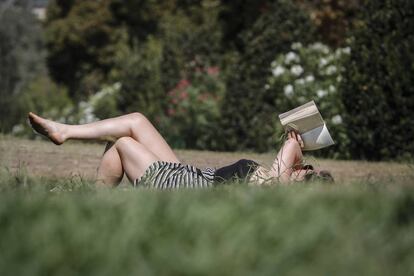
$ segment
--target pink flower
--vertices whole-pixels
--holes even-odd
[[[190,84],[190,82],[186,79],[181,79],[177,85],[177,87],[175,88],[182,89],[188,87]]]
[[[207,73],[208,75],[212,75],[214,76],[218,75],[219,71],[220,71],[219,67],[215,66],[213,67],[208,67],[207,69]]]
[[[199,95],[198,98],[199,101],[203,102],[209,99],[210,95],[211,94],[205,93],[203,93]]]
[[[183,100],[188,98],[188,93],[186,91],[182,91],[180,94],[180,99],[182,99]]]
[[[177,90],[174,89],[170,90],[167,94],[170,96],[175,96],[176,92],[176,91]]]
[[[176,113],[176,111],[172,108],[168,108],[167,113],[169,116],[174,116]]]

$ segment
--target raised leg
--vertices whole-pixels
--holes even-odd
[[[142,144],[130,137],[121,137],[105,152],[98,170],[98,183],[102,183],[108,185],[118,185],[121,180],[124,172],[131,182],[132,182],[142,176],[147,168],[148,168],[153,162],[161,160],[150,151]]]
[[[124,172],[121,159],[118,152],[114,146],[114,142],[108,142],[103,155],[99,166],[97,172],[97,183],[112,186],[117,186],[123,178]]]
[[[143,145],[162,161],[179,162],[177,157],[169,145],[147,118],[142,113],[133,113],[109,119],[82,125],[70,125],[57,123],[40,117],[33,113],[29,113],[29,119],[31,124],[36,131],[46,136],[56,144],[61,144],[70,139],[105,139],[110,137],[114,138],[131,137]]]

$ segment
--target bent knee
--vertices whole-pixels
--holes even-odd
[[[137,121],[148,121],[147,117],[143,114],[139,112],[135,112],[128,114],[129,118],[134,121],[136,122]]]
[[[125,136],[126,137],[122,137],[118,138],[114,144],[116,148],[121,148],[127,145],[130,145],[132,143],[136,143],[138,142],[131,137]]]
[[[134,127],[139,127],[139,126],[151,124],[148,118],[143,114],[139,112],[136,112],[128,114],[130,121],[132,129]]]

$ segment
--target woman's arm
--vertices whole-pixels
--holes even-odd
[[[288,133],[287,139],[284,144],[279,151],[276,158],[273,163],[271,169],[269,170],[261,166],[257,169],[251,179],[251,181],[260,184],[267,183],[265,182],[269,181],[274,178],[278,179],[282,183],[290,183],[290,177],[296,166],[301,164],[303,157],[301,148],[303,148],[303,142],[299,134],[292,131]]]
[[[289,133],[288,138],[280,150],[277,156],[272,165],[272,167],[269,173],[273,177],[278,178],[281,183],[286,183],[290,182],[290,177],[296,166],[301,164],[303,159],[301,148],[303,145],[299,136],[294,133]]]

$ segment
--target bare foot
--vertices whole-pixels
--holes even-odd
[[[37,132],[45,136],[51,140],[51,141],[57,145],[60,145],[66,140],[63,133],[63,125],[59,123],[54,122],[50,120],[45,119],[31,112],[29,112],[28,117],[30,123],[33,129]]]

